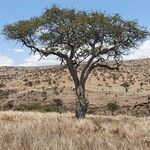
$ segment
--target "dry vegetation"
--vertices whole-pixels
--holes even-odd
[[[90,107],[88,113],[97,115],[87,115],[86,119],[82,120],[77,120],[72,113],[64,113],[68,111],[74,112],[74,108],[75,98],[73,82],[69,75],[68,71],[64,69],[64,72],[60,73],[60,68],[55,66],[55,68],[49,67],[0,67],[0,110],[7,110],[0,112],[0,150],[123,150],[148,150],[150,146],[150,59],[144,59],[140,60],[125,61],[122,68],[119,72],[104,71],[100,69],[98,70],[94,70],[88,80],[86,88],[87,97],[90,102]],[[54,111],[63,112],[64,114],[50,113],[39,113],[42,112],[51,112]],[[20,110],[20,112],[16,111],[6,111],[9,110]],[[41,111],[39,112],[25,112],[30,111]],[[143,117],[132,117],[135,116],[145,116]],[[112,114],[117,116],[108,116]],[[108,110],[107,105],[110,109]]]
[[[60,99],[63,103],[62,112],[66,112],[69,111],[74,112],[75,98],[75,94],[73,82],[69,74],[68,70],[61,71],[59,66],[48,66],[44,67],[0,67],[0,110],[37,110],[38,107],[40,111],[55,111],[57,110],[54,105],[54,99]],[[137,60],[125,61],[119,71],[110,71],[101,69],[97,69],[92,72],[87,82],[86,87],[86,96],[90,102],[89,109],[89,113],[91,114],[110,115],[111,113],[106,107],[108,103],[112,101],[116,101],[119,106],[118,110],[114,112],[115,115],[122,114],[126,114],[138,116],[150,116],[150,102],[149,98],[150,94],[150,59],[143,59]]]
[[[5,112],[0,112],[0,150],[102,150],[148,150],[150,146],[150,117],[143,117],[139,118],[128,116],[123,116],[121,115],[113,117],[109,116],[99,116],[89,115],[83,120],[78,120],[70,113],[63,114],[51,113],[27,112],[17,112],[7,111]]]

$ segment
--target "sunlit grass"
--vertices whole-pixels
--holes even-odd
[[[73,114],[69,113],[62,114],[52,113],[26,112],[15,112],[9,111],[7,112],[0,112],[0,150],[116,150],[116,149],[120,150],[124,149],[125,150],[129,149],[132,150],[148,150],[150,146],[150,117],[139,118],[128,116],[117,116],[113,117],[109,116],[101,116],[87,115],[86,119],[80,120],[76,119]]]

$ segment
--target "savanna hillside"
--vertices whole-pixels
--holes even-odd
[[[61,99],[62,103],[62,108],[61,108],[63,112],[70,111],[74,111],[75,98],[73,82],[69,74],[68,70],[63,70],[58,66],[47,66],[45,67],[0,67],[0,102],[1,110],[30,110],[51,111],[56,111],[54,99]],[[107,115],[111,113],[106,106],[110,101],[116,101],[120,108],[114,114],[130,114],[138,116],[148,116],[150,113],[150,59],[142,59],[138,60],[125,61],[119,71],[111,71],[99,69],[94,70],[90,76],[87,82],[86,87],[86,94],[88,99],[90,103],[89,113]],[[126,90],[124,85],[128,85]]]

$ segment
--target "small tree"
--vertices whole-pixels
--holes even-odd
[[[89,75],[93,69],[99,67],[113,70],[115,69],[119,69],[120,64],[122,55],[127,54],[129,49],[136,47],[144,41],[149,34],[144,28],[139,26],[136,21],[131,21],[125,20],[117,14],[112,16],[102,13],[98,11],[91,12],[81,11],[77,11],[74,9],[65,9],[54,6],[46,10],[42,15],[38,17],[34,17],[28,20],[21,20],[13,24],[5,25],[3,30],[3,34],[9,39],[18,41],[30,49],[35,54],[37,51],[42,57],[46,57],[50,55],[54,55],[58,57],[61,61],[61,65],[66,66],[69,70],[75,86],[77,98],[76,109],[76,118],[84,118],[87,112],[89,103],[85,96],[85,84],[87,79]],[[85,63],[80,67],[83,62]]]
[[[143,88],[144,83],[142,82],[140,82],[140,86],[142,90]]]
[[[118,74],[114,73],[112,74],[113,82],[114,83],[116,83],[116,80],[118,80],[119,76]]]
[[[127,81],[125,82],[120,85],[124,87],[126,92],[128,92],[130,85]]]
[[[112,101],[107,104],[107,108],[112,112],[112,115],[114,115],[114,112],[119,109],[119,106],[116,101]]]

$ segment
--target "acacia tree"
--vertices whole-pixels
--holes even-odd
[[[126,92],[128,92],[129,88],[131,85],[129,82],[126,81],[120,85],[123,87],[124,87]]]
[[[22,20],[12,24],[4,25],[3,33],[8,39],[15,40],[22,43],[25,46],[31,49],[31,52],[35,53],[38,52],[42,57],[46,57],[50,55],[54,55],[58,57],[61,61],[61,65],[66,66],[69,70],[75,86],[77,98],[76,105],[76,118],[84,118],[88,108],[88,101],[85,97],[85,84],[88,77],[91,72],[94,68],[100,67],[110,69],[110,70],[119,69],[120,63],[122,59],[122,55],[127,54],[130,48],[135,48],[145,40],[149,33],[145,28],[139,26],[136,21],[131,21],[125,20],[117,14],[112,16],[96,11],[86,12],[88,11],[79,11],[72,9],[60,8],[56,6],[52,6],[51,8],[46,9],[44,13],[40,16],[31,18],[28,20]]]

